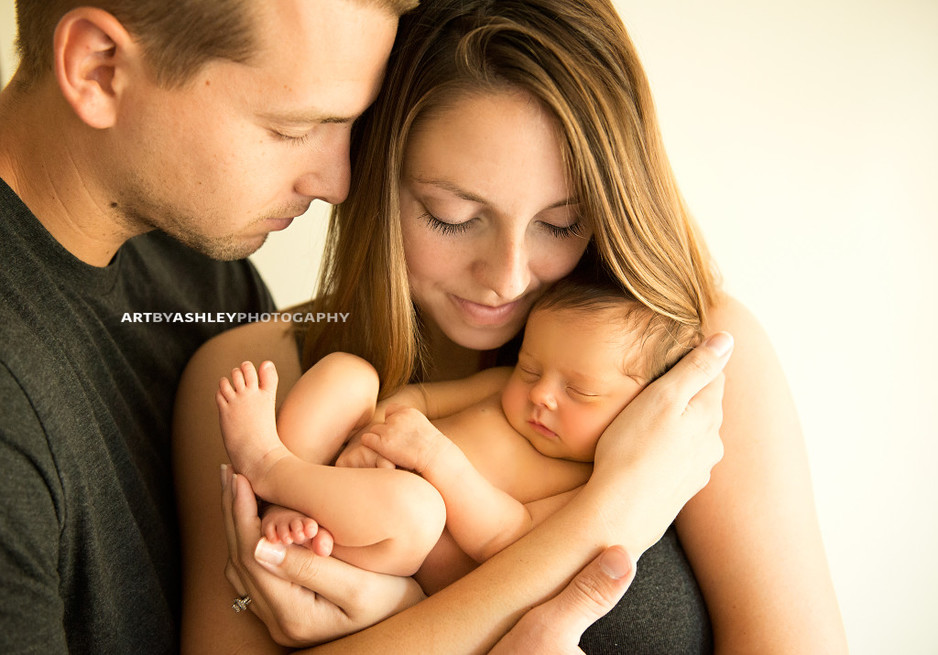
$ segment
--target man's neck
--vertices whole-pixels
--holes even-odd
[[[111,207],[105,187],[101,183],[103,171],[85,153],[91,150],[87,142],[89,128],[79,121],[58,93],[54,80],[46,80],[33,89],[23,92],[9,87],[0,94],[0,176],[17,194],[45,228],[63,247],[79,259],[93,266],[105,267],[126,240],[144,230],[133,229],[127,220]]]

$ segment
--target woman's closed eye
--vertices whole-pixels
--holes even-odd
[[[426,210],[421,216],[430,228],[445,235],[451,235],[460,234],[466,232],[476,220],[475,218],[459,222],[453,222],[439,218]],[[560,226],[545,222],[538,223],[553,237],[559,239],[563,239],[582,236],[582,223],[578,221],[568,226]]]
[[[553,236],[562,239],[573,237],[578,237],[583,235],[582,225],[579,220],[572,224],[567,226],[559,226],[551,224],[552,223],[542,222],[541,225]]]
[[[471,219],[461,222],[449,222],[441,219],[427,212],[423,212],[422,217],[430,228],[435,230],[445,235],[450,235],[462,233],[466,231],[475,219]]]

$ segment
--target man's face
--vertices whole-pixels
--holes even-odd
[[[370,105],[378,92],[398,21],[388,9],[342,0],[279,0],[258,4],[258,52],[247,64],[219,60],[210,62],[182,89],[162,89],[142,81],[123,97],[118,123],[112,130],[114,157],[110,163],[118,211],[139,229],[158,228],[193,247],[221,260],[247,256],[261,246],[270,231],[284,229],[316,199],[336,204],[346,198],[349,181],[349,139],[352,122]]]

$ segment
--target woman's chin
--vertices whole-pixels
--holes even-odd
[[[479,351],[488,351],[497,349],[509,342],[521,329],[513,325],[508,325],[497,328],[483,328],[462,326],[452,331],[446,335],[457,345],[467,349]]]

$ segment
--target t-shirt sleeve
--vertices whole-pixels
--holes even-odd
[[[0,622],[0,653],[66,653],[67,649],[63,620],[64,607],[60,595],[58,570],[59,564],[60,522],[57,510],[56,494],[61,494],[61,487],[45,435],[28,398],[8,369],[0,363],[0,471]]]

